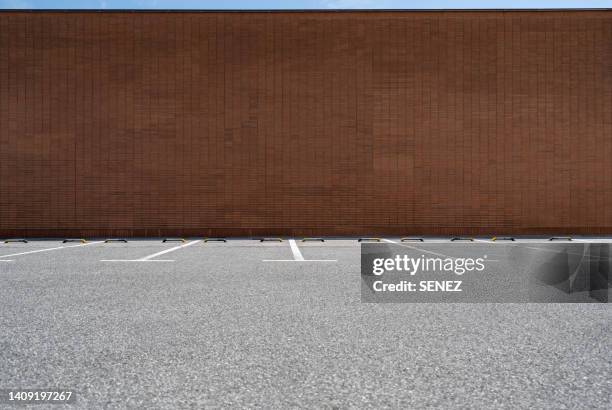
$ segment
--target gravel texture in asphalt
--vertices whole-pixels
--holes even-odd
[[[365,304],[360,300],[360,247],[355,239],[320,242],[295,242],[304,261],[298,261],[288,240],[281,243],[234,239],[225,243],[138,241],[115,243],[64,244],[50,241],[34,241],[27,244],[0,244],[0,282],[0,389],[61,387],[77,392],[76,408],[328,407],[413,408],[612,408],[612,309],[610,304]]]

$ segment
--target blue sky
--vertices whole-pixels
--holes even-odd
[[[417,1],[381,0],[226,0],[114,0],[0,0],[0,8],[56,8],[65,9],[76,8],[101,9],[105,8],[120,9],[272,9],[292,9],[360,8],[406,8],[410,9],[427,8],[612,8],[612,0],[467,0],[439,0]]]

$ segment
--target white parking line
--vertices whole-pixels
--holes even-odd
[[[296,243],[294,239],[290,239],[289,242],[294,258],[297,261],[304,261],[304,258]]]
[[[261,260],[264,262],[337,262],[337,260]]]
[[[156,253],[145,257],[140,259],[140,261],[147,261],[159,256],[184,248],[191,246],[201,241],[199,240],[195,240],[182,245],[181,245],[162,251]]]
[[[153,260],[153,258],[181,249],[191,246],[202,241],[200,240],[195,240],[182,245],[181,245],[152,254],[139,259],[129,260],[101,260],[101,262],[174,262],[174,260]]]
[[[147,260],[138,259],[134,260],[101,260],[101,262],[175,262],[175,260]]]
[[[453,258],[449,256],[444,254],[434,252],[426,250],[401,243],[395,242],[391,240],[387,239],[381,239],[385,242],[409,248],[415,250],[420,251],[438,256],[448,258]]]
[[[266,262],[337,262],[337,260],[305,260],[295,240],[290,238],[289,242],[294,258],[293,260],[271,260],[267,259],[261,261]]]
[[[0,260],[0,262],[14,262],[14,260]]]
[[[459,259],[459,258],[431,251],[420,248],[415,247],[401,243],[395,242],[391,240],[387,239],[383,239],[384,242],[390,243],[401,246],[409,248],[415,250],[423,252],[442,257],[446,258],[455,259]],[[499,262],[499,260],[495,259],[488,259],[488,262]]]
[[[65,246],[50,248],[48,248],[36,250],[24,252],[11,254],[7,255],[0,255],[0,258],[3,258],[24,255],[38,253],[64,249],[70,248],[87,246],[100,243],[104,242],[102,241],[97,241],[95,242],[91,242],[83,244]]]

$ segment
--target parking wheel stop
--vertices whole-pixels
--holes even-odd
[[[8,239],[4,240],[4,243],[27,243],[29,242],[25,239]]]

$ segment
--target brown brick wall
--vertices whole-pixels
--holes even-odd
[[[282,234],[307,235],[391,234],[612,233],[612,11],[579,11],[571,12],[104,13],[0,12],[0,236],[79,236],[236,235]]]

